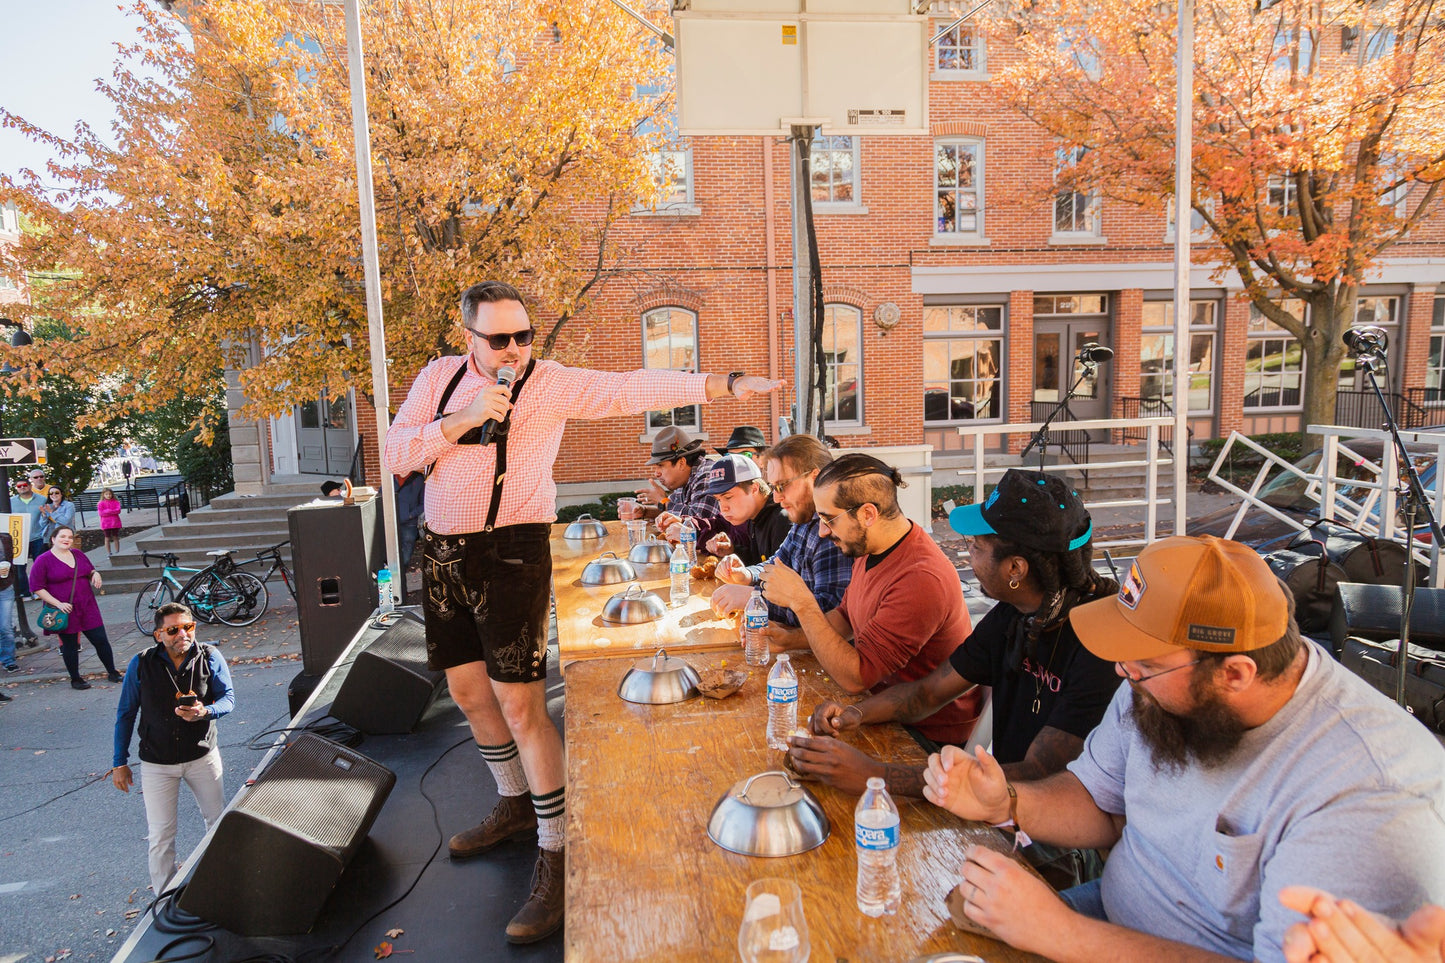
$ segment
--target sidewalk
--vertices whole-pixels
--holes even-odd
[[[217,646],[231,665],[296,660],[299,672],[300,646],[296,606],[278,577],[266,584],[271,598],[265,614],[250,626],[198,625],[197,639]],[[135,593],[118,595],[102,594],[97,598],[118,667],[123,673],[131,657],[155,643],[153,637],[139,632],[134,620]],[[59,650],[58,637],[44,635],[35,629],[40,648],[17,647],[18,673],[0,672],[0,683],[9,695],[19,697],[18,684],[65,682],[68,678]],[[92,647],[82,634],[80,641],[80,673],[93,683],[105,686],[105,673]],[[40,610],[40,602],[26,602],[26,611],[33,629]],[[104,552],[101,548],[98,561],[94,552],[88,553],[105,578]]]

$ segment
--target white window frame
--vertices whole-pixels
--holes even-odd
[[[1436,394],[1435,400],[1426,400],[1425,405],[1432,407],[1445,406],[1445,295],[1437,295],[1433,301],[1428,355],[1426,361],[1425,388],[1434,389]]]
[[[643,368],[650,370],[675,370],[700,372],[698,318],[697,312],[675,305],[660,305],[642,313],[640,320],[640,332],[643,356]],[[654,367],[650,362],[649,353],[648,327],[650,318],[664,312],[672,316],[681,315],[690,319],[692,330],[692,365],[687,367]],[[649,439],[665,427],[676,425],[688,430],[689,434],[696,435],[702,430],[701,405],[681,405],[671,410],[644,412],[644,440]],[[677,421],[677,414],[685,410],[691,410],[691,423]],[[670,330],[668,350],[669,359],[676,349],[671,343]]]
[[[841,314],[850,314],[856,327],[854,343],[857,347],[857,357],[844,363],[857,370],[853,379],[854,414],[852,418],[827,418],[828,426],[849,427],[862,427],[864,423],[864,365],[863,360],[864,342],[863,313],[861,309],[851,304],[839,302],[825,303],[825,324],[831,320],[835,333],[834,343],[830,345],[825,339],[822,348],[826,361],[825,385],[834,386],[844,383],[839,377],[836,347],[836,333]]]
[[[1191,229],[1191,240],[1207,240],[1212,236],[1212,232],[1207,223],[1202,221],[1202,215],[1190,205]],[[1165,243],[1171,243],[1175,240],[1176,220],[1176,208],[1174,196],[1170,195],[1166,202],[1166,222],[1164,238]],[[1204,199],[1203,204],[1209,212],[1213,213],[1215,209],[1213,197]],[[1199,224],[1195,223],[1196,216],[1201,218]]]
[[[860,138],[855,135],[824,135],[815,130],[809,171],[816,172],[816,161],[819,153],[842,153],[846,151],[851,153],[851,200],[820,200],[814,197],[812,203],[817,214],[866,214],[868,210],[861,197],[861,149]],[[848,140],[849,144],[846,148],[834,142]],[[833,185],[840,182],[830,178],[830,194]],[[814,188],[810,181],[809,187],[810,191]],[[820,150],[819,143],[826,145]]]
[[[1219,381],[1218,374],[1219,343],[1218,322],[1221,311],[1220,302],[1214,299],[1196,298],[1190,301],[1190,323],[1188,328],[1190,341],[1190,377],[1207,374],[1209,381],[1208,401],[1204,408],[1190,407],[1187,413],[1189,417],[1212,415],[1215,410]],[[1144,386],[1147,380],[1160,379],[1164,387],[1157,397],[1173,405],[1173,371],[1177,350],[1172,348],[1174,303],[1172,298],[1160,301],[1149,300],[1144,302],[1146,308],[1153,305],[1165,305],[1164,320],[1157,324],[1150,324],[1146,321],[1141,325],[1140,397],[1145,395]],[[1143,338],[1167,336],[1171,344],[1164,368],[1156,377],[1143,373]],[[1209,336],[1211,346],[1209,353],[1211,365],[1209,372],[1194,372],[1193,344],[1196,338]],[[1196,321],[1198,309],[1207,307],[1209,321],[1203,322]]]
[[[1402,297],[1394,295],[1360,294],[1357,300],[1356,314],[1351,325],[1371,325],[1383,328],[1388,334],[1389,354],[1388,363],[1389,373],[1393,376],[1398,369],[1396,362],[1402,343],[1400,321],[1403,304]],[[1339,390],[1360,391],[1368,390],[1368,382],[1356,369],[1354,356],[1347,353],[1340,366]],[[1380,310],[1382,306],[1387,307],[1382,318]],[[1382,384],[1383,390],[1390,391],[1388,384]],[[1385,380],[1381,374],[1381,382]]]
[[[1299,346],[1299,363],[1297,368],[1288,368],[1283,365],[1278,369],[1277,375],[1289,374],[1298,377],[1299,402],[1291,405],[1250,405],[1249,400],[1251,374],[1248,369],[1250,348],[1253,344],[1260,343],[1278,342],[1282,344],[1281,356],[1287,361],[1289,354],[1289,343],[1299,343],[1291,333],[1275,325],[1251,303],[1250,318],[1247,328],[1243,399],[1243,411],[1250,413],[1275,412],[1290,412],[1302,410],[1307,369],[1307,360],[1302,345]],[[1303,319],[1308,319],[1308,305],[1297,299],[1287,299],[1280,305]],[[1254,376],[1257,381],[1256,391],[1269,387],[1264,380],[1267,375],[1262,371]],[[1284,384],[1283,378],[1277,377],[1273,380],[1278,387]]]
[[[680,195],[660,201],[654,206],[639,204],[630,213],[639,216],[694,216],[702,213],[695,201],[693,156],[691,142],[678,134],[675,104],[674,109],[666,115],[645,121],[638,126],[636,134],[641,137],[663,135],[661,144],[647,152],[652,177],[655,183],[661,184],[664,177],[681,182]],[[662,87],[654,85],[641,85],[635,91],[635,100],[661,97]]]
[[[1007,341],[1008,310],[1005,302],[992,303],[939,305],[924,306],[923,344],[925,349],[924,395],[921,419],[926,428],[995,423],[1002,423],[1007,417],[1006,399]],[[997,403],[997,415],[978,416],[963,418],[927,419],[927,386],[929,382],[926,369],[926,346],[943,343],[950,345],[955,342],[989,342],[995,344],[999,371],[994,376],[994,398]],[[979,311],[998,311],[998,328],[955,328],[951,326],[952,312],[959,312],[961,318],[971,311],[976,318]],[[978,384],[982,381],[977,375],[967,379],[954,379],[950,370],[947,378],[946,397],[952,412],[952,387],[955,382]],[[943,330],[929,330],[930,316],[935,312],[945,312],[945,326]],[[950,368],[952,355],[950,348]]]
[[[1282,18],[1276,28],[1270,58],[1271,67],[1277,75],[1311,76],[1318,61],[1319,44],[1313,30],[1303,24],[1287,25]]]
[[[1106,243],[1107,239],[1102,234],[1102,197],[1099,191],[1082,192],[1064,188],[1053,195],[1050,211],[1052,225],[1051,244]],[[1076,223],[1082,218],[1086,224],[1091,217],[1093,224],[1092,228],[1077,229],[1073,227],[1061,230],[1059,226],[1059,206],[1067,193],[1073,211],[1072,222]],[[1059,148],[1056,152],[1056,180],[1058,172],[1076,164],[1083,155],[1084,149],[1079,147]],[[1078,210],[1082,203],[1082,213]]]
[[[1283,217],[1297,218],[1299,214],[1296,177],[1296,172],[1270,174],[1266,183],[1266,204]]]
[[[987,49],[985,33],[978,25],[965,21],[946,33],[935,43],[931,64],[931,81],[978,81],[990,79],[987,63]],[[942,61],[946,49],[971,54],[973,66],[965,68],[944,65]],[[937,19],[930,26],[930,36],[940,32],[957,18]],[[961,43],[966,32],[969,42]]]
[[[983,138],[973,137],[945,137],[934,140],[934,169],[932,217],[934,240],[941,243],[986,244],[986,180],[985,176],[986,146]],[[971,192],[975,199],[974,215],[975,219],[974,230],[939,230],[941,204],[940,198],[944,191],[952,190],[955,194],[954,221],[957,222],[957,195],[961,192],[956,183],[952,188],[939,184],[939,159],[940,151],[947,148],[972,150],[974,157],[974,185]]]

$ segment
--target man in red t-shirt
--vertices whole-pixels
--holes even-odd
[[[943,662],[970,634],[971,626],[958,574],[926,530],[911,523],[898,506],[897,488],[904,483],[896,469],[870,456],[855,452],[836,459],[819,471],[814,481],[814,497],[820,523],[819,534],[832,540],[845,556],[855,559],[851,581],[838,607],[824,614],[806,585],[794,571],[778,563],[765,566],[761,580],[767,601],[793,610],[819,663],[842,688],[850,693],[879,692],[891,685],[922,679]],[[924,736],[939,743],[965,744],[978,718],[983,696],[976,686],[915,726]]]

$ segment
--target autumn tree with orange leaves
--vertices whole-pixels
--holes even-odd
[[[339,4],[282,0],[200,0],[175,7],[186,20],[144,1],[134,7],[141,39],[122,49],[113,81],[104,87],[119,115],[114,132],[80,130],[73,139],[46,132],[0,110],[0,120],[54,146],[62,158],[51,171],[0,177],[0,196],[17,201],[36,226],[17,251],[28,272],[62,276],[30,310],[54,317],[79,336],[11,352],[16,366],[39,360],[82,381],[107,381],[121,416],[210,391],[221,366],[240,367],[252,414],[280,413],[294,402],[370,386],[361,248],[343,12]],[[398,379],[459,342],[456,307],[460,291],[481,278],[509,279],[531,294],[541,315],[566,321],[619,265],[605,239],[612,222],[656,193],[646,139],[634,133],[664,105],[633,93],[659,84],[668,61],[644,32],[605,1],[520,3],[495,0],[391,0],[361,4],[388,352]]]
[[[1408,255],[1428,217],[1437,213],[1445,162],[1445,10],[1434,0],[1384,0],[1368,3],[1327,0],[1199,0],[1196,17],[1192,210],[1208,231],[1195,244],[1195,259],[1216,265],[1216,280],[1235,271],[1259,313],[1297,338],[1307,358],[1303,411],[1306,424],[1334,422],[1337,375],[1347,352],[1340,338],[1355,316],[1358,293],[1385,252]],[[989,26],[996,41],[1012,46],[1018,55],[995,73],[1014,105],[1079,159],[1058,172],[1058,184],[1164,213],[1173,195],[1177,5],[1147,0],[1039,0],[1001,8]],[[1280,305],[1284,299],[1301,299],[1310,309],[1303,321]]]

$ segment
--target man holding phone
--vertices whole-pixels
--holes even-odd
[[[214,722],[234,709],[234,694],[228,665],[215,647],[195,641],[195,619],[186,605],[168,602],[156,609],[154,637],[158,644],[132,657],[123,680],[115,728],[112,780],[117,789],[129,793],[134,778],[127,761],[137,713],[140,717],[140,760],[149,838],[149,876],[158,897],[177,868],[175,849],[179,786],[183,780],[191,789],[209,829],[219,818],[225,806],[222,764]]]

